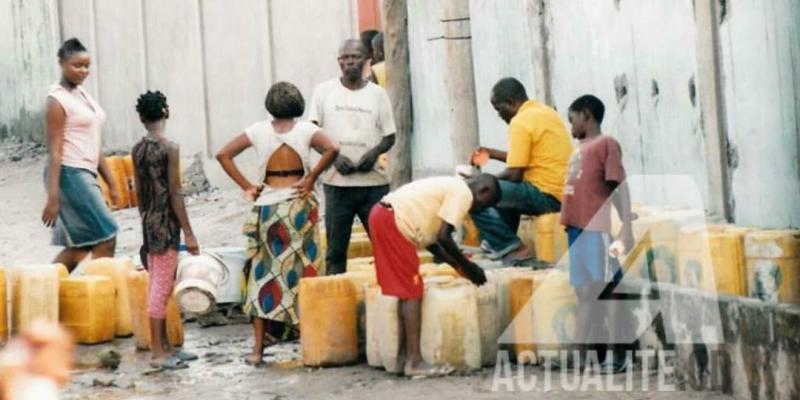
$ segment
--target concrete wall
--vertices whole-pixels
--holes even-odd
[[[685,174],[694,178],[705,200],[707,196],[703,136],[700,123],[700,111],[690,96],[690,83],[696,74],[694,39],[693,4],[691,0],[655,0],[644,2],[583,1],[550,2],[551,21],[548,25],[551,37],[552,55],[552,86],[556,107],[565,118],[571,101],[584,94],[596,94],[607,106],[604,132],[616,137],[622,145],[625,166],[630,174]],[[658,205],[669,202],[655,196],[649,201]],[[652,193],[663,193],[670,188],[653,188]],[[617,90],[625,90],[624,96]]]
[[[622,143],[624,161],[629,174],[677,174],[692,177],[705,203],[710,205],[711,187],[708,170],[703,115],[697,88],[703,86],[698,77],[698,29],[719,29],[723,96],[727,134],[732,146],[732,192],[735,223],[767,228],[800,226],[800,164],[798,155],[800,123],[800,7],[796,1],[731,0],[719,3],[723,13],[721,27],[697,26],[694,0],[657,0],[641,1],[585,0],[558,1],[550,0],[471,0],[470,5],[477,107],[482,145],[506,149],[506,128],[488,102],[491,87],[500,77],[513,76],[525,82],[530,96],[555,106],[566,121],[569,103],[587,92],[600,97],[608,107],[603,129]],[[442,46],[427,39],[441,36],[441,1],[409,1],[409,14],[414,112],[414,165],[416,177],[435,171],[451,172],[454,163],[447,154],[446,89],[443,85]],[[674,205],[675,197],[665,194],[682,188],[654,187],[648,189],[648,203]]]
[[[506,149],[508,144],[507,125],[498,116],[490,103],[491,89],[499,79],[511,76],[520,80],[526,87],[530,96],[537,97],[541,85],[536,76],[536,66],[541,60],[534,59],[534,52],[537,47],[534,43],[536,35],[532,30],[530,14],[531,1],[509,0],[501,0],[489,2],[481,0],[471,0],[470,7],[475,85],[479,119],[480,141],[483,146]],[[499,169],[501,166],[493,162],[489,169]]]
[[[739,399],[783,400],[797,399],[800,394],[800,334],[797,330],[800,320],[800,306],[789,304],[774,305],[755,299],[714,295],[663,283],[658,286],[659,297],[657,310],[661,312],[663,319],[655,321],[638,342],[642,349],[673,350],[675,358],[669,362],[673,363],[678,390],[711,390],[733,395]],[[643,323],[654,321],[655,311],[649,301],[643,301],[633,310]],[[626,290],[647,294],[652,287],[643,281],[630,280],[625,283]],[[711,333],[721,335],[722,341],[715,339]]]
[[[106,149],[127,149],[141,137],[143,130],[135,110],[136,99],[144,90],[161,90],[167,96],[171,113],[167,133],[181,145],[184,157],[201,151],[210,156],[235,135],[257,120],[268,118],[262,102],[270,85],[279,79],[297,83],[309,103],[314,86],[323,81],[338,76],[336,55],[341,40],[356,36],[358,14],[355,0],[324,2],[309,0],[236,0],[177,0],[165,2],[156,0],[0,0],[0,49],[4,55],[0,65],[0,89],[14,96],[4,96],[0,106],[0,137],[15,134],[40,141],[42,137],[42,107],[48,86],[58,79],[56,51],[62,39],[76,36],[86,45],[92,56],[92,72],[85,85],[107,112],[108,118],[102,135]],[[215,184],[226,184],[214,162],[206,163]],[[245,164],[253,167],[256,163],[252,155],[245,155]]]
[[[721,45],[727,129],[732,148],[733,174],[732,186],[735,203],[735,216],[738,223],[766,227],[800,226],[800,138],[800,3],[794,0],[761,1],[757,0],[728,0],[719,29]]]
[[[0,79],[0,140],[13,136],[28,140],[43,140],[43,107],[50,84],[57,82],[57,68],[56,55],[59,39],[57,0],[0,0]]]
[[[442,0],[408,0],[409,43],[413,113],[412,142],[412,162],[415,178],[431,175],[452,174],[454,163],[449,135],[447,90],[445,84],[443,29],[441,21],[443,14]]]

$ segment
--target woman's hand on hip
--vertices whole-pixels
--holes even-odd
[[[263,186],[251,186],[244,191],[244,196],[247,201],[252,202],[256,201],[260,194],[263,189]]]
[[[292,186],[296,191],[297,195],[302,198],[306,198],[312,194],[314,189],[315,180],[310,178],[306,176]]]
[[[60,202],[58,198],[48,198],[47,203],[43,211],[41,219],[44,225],[48,227],[52,227],[55,225],[59,210],[60,206]]]

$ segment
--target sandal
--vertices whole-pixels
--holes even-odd
[[[452,374],[456,369],[448,364],[442,365],[431,365],[424,362],[415,368],[411,368],[410,364],[406,364],[404,370],[405,376],[416,379],[431,377],[440,377]]]
[[[516,254],[516,251],[513,251],[503,256],[501,262],[504,267],[521,267],[534,266],[535,259],[533,254],[530,250],[526,253],[520,254]]]
[[[181,361],[187,362],[194,361],[198,360],[199,357],[195,354],[187,352],[180,350],[179,350],[175,352],[174,356],[178,357]]]
[[[160,370],[176,370],[185,369],[189,366],[183,362],[179,357],[174,355],[160,362],[156,361],[151,362],[151,366]]]

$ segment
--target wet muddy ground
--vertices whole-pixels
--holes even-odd
[[[511,392],[502,387],[493,392],[495,368],[488,368],[465,375],[434,379],[412,380],[369,367],[364,363],[354,366],[322,369],[304,367],[300,359],[300,347],[298,343],[288,343],[266,349],[265,367],[255,368],[245,365],[242,360],[253,344],[249,325],[233,325],[201,329],[197,324],[187,324],[185,349],[200,355],[200,360],[192,363],[188,369],[168,372],[154,372],[148,365],[149,353],[134,351],[133,339],[118,339],[111,345],[79,346],[77,361],[80,365],[71,383],[64,391],[64,399],[155,399],[168,398],[173,400],[206,398],[225,399],[362,399],[388,397],[394,400],[426,398],[449,399],[582,399],[662,399],[666,400],[723,399],[728,397],[705,393],[661,392],[655,390],[657,375],[648,376],[649,391],[642,391],[642,374],[637,372],[633,379],[633,392],[597,391],[593,386],[586,392],[565,390],[569,385],[562,386],[560,373],[553,372],[550,389],[544,387],[545,377],[543,368],[524,366],[524,382],[529,384],[533,378],[541,382],[530,392],[515,384],[516,391]],[[103,350],[112,347],[122,355],[122,362],[116,372],[100,369],[97,355]],[[617,375],[614,382],[625,385],[625,375]],[[516,378],[519,370],[513,365],[511,371]],[[601,388],[611,388],[603,381]]]

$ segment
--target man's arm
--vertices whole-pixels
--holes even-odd
[[[395,135],[393,132],[392,134],[384,136],[380,143],[376,146],[365,153],[359,161],[357,168],[359,172],[367,172],[372,170],[380,155],[389,151],[393,146],[395,142]]]
[[[497,179],[504,180],[514,182],[520,182],[523,180],[525,169],[521,168],[508,168],[503,171],[497,175]]]
[[[434,255],[441,258],[456,269],[462,275],[477,285],[481,285],[486,282],[486,278],[482,269],[477,265],[466,258],[452,238],[452,234],[456,228],[445,222],[437,235],[437,241],[426,249]]]

